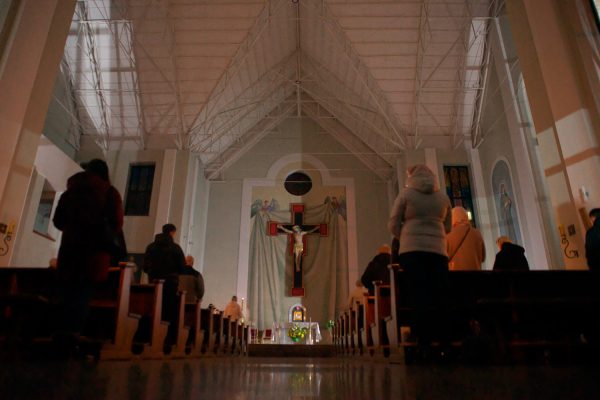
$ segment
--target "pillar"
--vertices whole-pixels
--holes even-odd
[[[581,208],[600,205],[600,150],[593,126],[598,126],[598,115],[583,69],[574,34],[578,21],[564,16],[572,14],[569,9],[575,2],[556,0],[514,0],[507,3],[508,16],[528,96],[540,150],[541,162],[561,236],[561,245],[567,269],[586,268],[584,244],[585,224],[579,213]],[[585,187],[589,193],[590,203],[580,195],[580,189]]]
[[[2,126],[2,157],[0,157],[0,222],[8,224],[14,234],[20,224],[38,145],[42,131],[55,80],[74,12],[76,0],[21,0],[4,52],[0,66],[0,126]],[[20,238],[12,236],[6,254],[0,255],[0,266],[6,266],[10,264],[14,242]]]

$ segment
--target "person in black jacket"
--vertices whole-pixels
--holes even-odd
[[[174,335],[177,318],[177,294],[180,275],[185,273],[185,256],[180,246],[174,242],[174,237],[176,233],[176,228],[173,224],[167,223],[162,228],[162,233],[155,235],[154,241],[147,246],[144,257],[143,269],[148,275],[151,281],[157,279],[164,280],[163,288],[162,307],[162,320],[170,322],[169,333],[166,340],[171,343],[175,340]]]
[[[600,270],[600,208],[594,208],[588,213],[593,226],[587,231],[586,236],[585,246],[587,263],[590,270]]]
[[[496,255],[493,267],[493,271],[506,270],[526,271],[529,270],[529,264],[524,254],[526,249],[513,243],[507,236],[502,236],[497,239],[497,244],[500,250]]]
[[[373,281],[381,281],[385,284],[390,284],[390,273],[388,267],[391,261],[391,250],[389,245],[383,244],[379,249],[377,254],[368,265],[360,280],[366,289],[368,289],[370,295],[374,295],[374,288]]]

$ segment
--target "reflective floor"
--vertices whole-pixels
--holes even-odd
[[[444,366],[404,366],[358,359],[294,359],[214,358],[194,360],[111,362],[106,361],[98,363],[86,362],[16,364],[1,364],[0,369],[0,399],[230,399],[235,400],[258,399],[433,399],[600,399],[600,368],[585,366],[577,367],[482,367]]]

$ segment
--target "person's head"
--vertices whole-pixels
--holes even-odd
[[[236,300],[238,300],[236,295],[234,295],[233,297],[232,295],[231,301],[236,302],[238,301]]]
[[[378,249],[378,254],[391,254],[391,249],[389,245],[387,244],[382,244]]]
[[[589,213],[590,220],[592,224],[600,217],[600,208],[593,208]]]
[[[417,190],[423,193],[432,193],[438,190],[438,186],[436,181],[435,176],[431,170],[426,165],[422,164],[417,164],[407,169],[407,187]]]
[[[459,224],[469,224],[469,220],[467,210],[460,206],[457,206],[452,209],[452,226],[455,226]]]
[[[500,236],[496,241],[499,250],[502,250],[502,246],[506,243],[512,243],[512,241],[509,237],[505,236]]]
[[[188,254],[185,258],[185,262],[186,266],[191,267],[193,267],[195,261],[193,256],[189,255]]]
[[[292,229],[293,231],[298,233],[302,231],[300,230],[302,230],[300,226],[296,225],[294,225]]]
[[[172,237],[174,237],[176,233],[177,229],[176,229],[175,225],[171,224],[172,223],[168,223],[162,226],[162,233],[165,234],[169,235]]]
[[[93,159],[88,162],[81,165],[86,172],[96,175],[105,181],[109,182],[109,172],[107,163],[103,160],[99,159]]]

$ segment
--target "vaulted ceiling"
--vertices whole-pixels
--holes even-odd
[[[209,178],[213,178],[288,117],[311,117],[381,177],[389,177],[394,169],[396,154],[407,149],[422,147],[454,148],[464,142],[477,143],[478,123],[489,58],[486,43],[492,17],[500,6],[496,0],[79,0],[66,46],[62,68],[69,81],[79,134],[93,137],[104,150],[134,145],[139,148],[175,146],[199,154]]]

